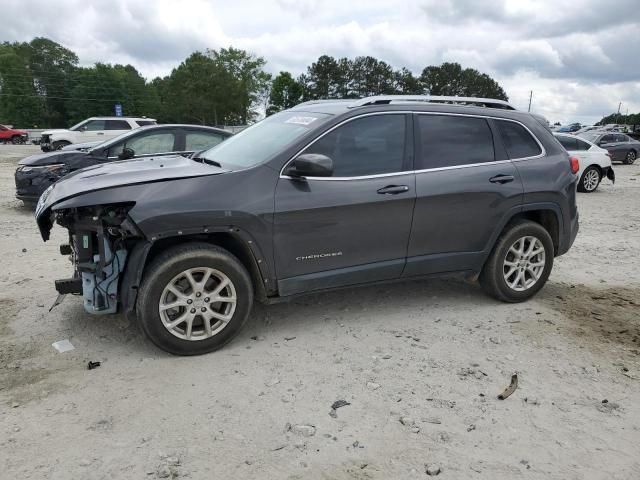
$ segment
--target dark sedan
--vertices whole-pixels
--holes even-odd
[[[156,125],[142,127],[86,149],[76,150],[62,150],[30,156],[20,161],[15,173],[16,197],[26,203],[35,203],[46,188],[64,176],[74,171],[90,166],[120,160],[181,154],[185,156],[214,146],[232,135],[230,132],[217,128],[187,125]]]
[[[611,156],[611,161],[619,161],[629,165],[634,163],[640,152],[640,142],[623,133],[603,131],[590,131],[578,135],[607,150]]]

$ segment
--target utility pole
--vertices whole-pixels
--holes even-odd
[[[622,103],[623,102],[619,102],[619,103],[617,114],[617,118],[616,116],[617,120],[616,123],[620,124],[620,111]]]
[[[532,96],[533,92],[531,89],[530,93],[529,104],[528,108],[528,112],[530,112],[532,100]]]

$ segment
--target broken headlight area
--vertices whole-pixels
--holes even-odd
[[[56,281],[56,290],[62,295],[70,293],[83,296],[84,307],[87,312],[95,314],[104,314],[115,313],[118,309],[120,277],[125,268],[128,252],[141,235],[127,214],[133,204],[118,204],[114,205],[85,207],[61,210],[55,213],[56,222],[69,230],[69,243],[60,246],[60,253],[69,256],[74,267],[74,272],[72,278]]]

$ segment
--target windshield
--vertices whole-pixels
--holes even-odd
[[[321,113],[299,112],[282,112],[268,117],[199,155],[203,159],[216,162],[227,168],[246,168],[254,166],[269,159],[310,130],[327,121],[331,115]]]

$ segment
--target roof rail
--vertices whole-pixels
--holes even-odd
[[[356,107],[372,105],[389,104],[392,102],[409,103],[423,102],[428,103],[437,103],[456,104],[481,106],[491,108],[495,108],[511,110],[515,110],[515,108],[507,102],[503,100],[486,98],[474,97],[443,96],[425,95],[383,95],[381,96],[372,96],[353,101],[350,107]]]
[[[334,103],[351,103],[355,100],[353,99],[318,99],[314,100],[311,100],[300,103],[295,105],[297,107],[303,105],[323,104]]]

